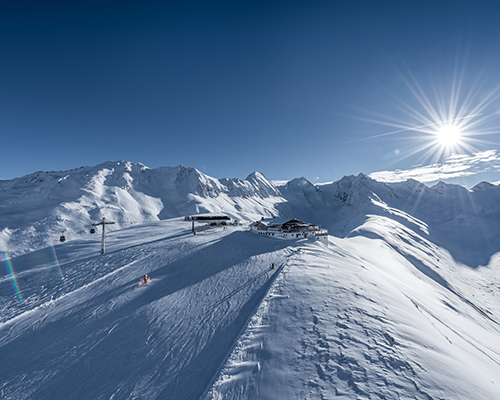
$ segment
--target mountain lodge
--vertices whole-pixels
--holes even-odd
[[[321,241],[326,244],[328,244],[328,231],[319,227],[319,226],[309,223],[301,221],[295,218],[289,219],[267,218],[269,219],[263,219],[255,222],[250,225],[252,231],[258,234],[280,238],[291,239],[313,237]]]

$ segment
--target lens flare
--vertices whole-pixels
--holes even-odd
[[[2,251],[4,255],[5,260],[4,261],[6,265],[7,271],[11,279],[11,283],[14,291],[20,303],[22,303],[23,299],[22,294],[19,288],[12,263],[8,254],[7,249],[5,243],[2,242]]]
[[[48,233],[51,245],[52,252],[54,257],[54,260],[57,266],[60,278],[66,288],[68,288],[67,287],[64,276],[61,269],[60,264],[58,260],[51,233],[49,228],[47,226],[47,233]]]

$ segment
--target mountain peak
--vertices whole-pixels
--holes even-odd
[[[497,185],[487,182],[483,181],[473,187],[472,190],[485,190],[497,187]]]
[[[253,172],[247,176],[245,180],[250,181],[265,181],[269,182],[268,180],[263,173],[256,171]]]
[[[281,196],[281,194],[274,184],[264,176],[265,175],[261,173],[256,171],[247,176],[245,181],[257,187],[256,189],[260,196],[267,197],[272,197]]]
[[[285,184],[284,188],[288,190],[289,189],[300,188],[304,189],[309,188],[314,186],[313,184],[304,177],[299,177],[301,178],[296,178],[290,181]]]

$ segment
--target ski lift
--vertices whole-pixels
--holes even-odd
[[[91,234],[94,234],[95,233],[95,229],[93,228],[91,228],[90,231]]]

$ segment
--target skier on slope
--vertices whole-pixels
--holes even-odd
[[[150,278],[146,275],[144,275],[143,278],[141,278],[139,282],[139,286],[146,285],[150,280]]]

